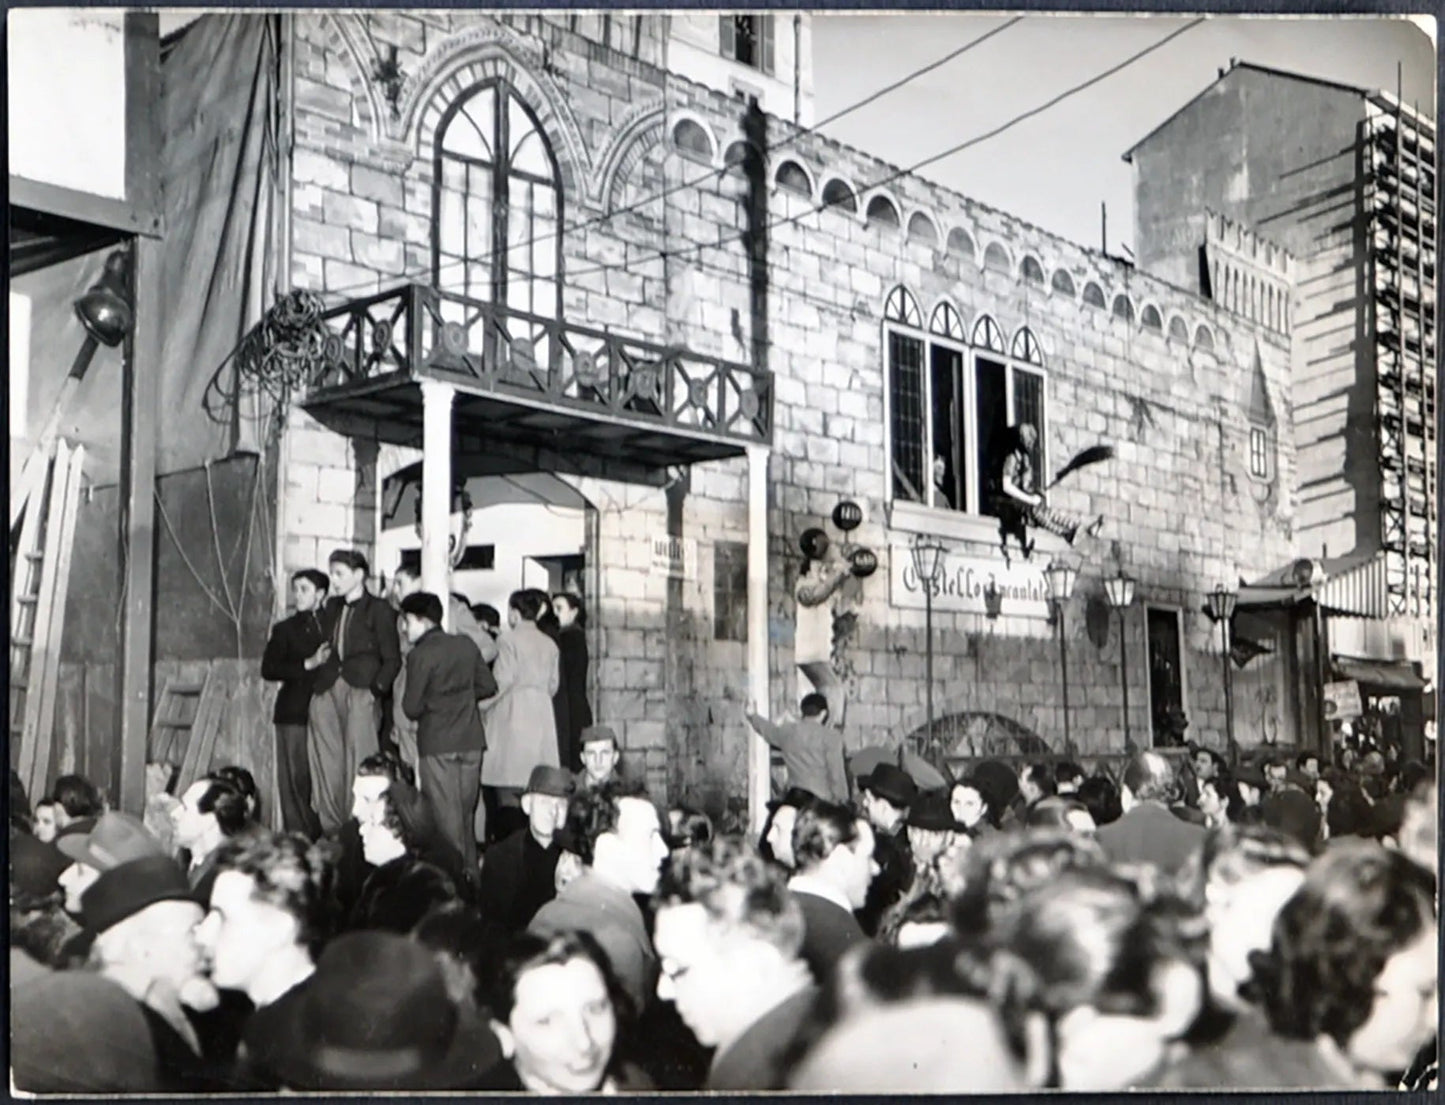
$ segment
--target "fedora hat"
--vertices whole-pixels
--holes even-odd
[[[857,779],[860,789],[869,791],[900,807],[911,805],[918,793],[917,785],[911,776],[899,766],[886,762],[881,762],[875,766],[870,773]]]
[[[326,947],[302,992],[265,1025],[264,1037],[255,1041],[270,1073],[285,1088],[300,1090],[404,1090],[473,1088],[502,1055],[495,1036],[473,1009],[453,1003],[433,954],[417,942],[397,934],[363,931],[341,935]]]
[[[81,896],[81,919],[86,928],[94,933],[101,933],[153,904],[164,901],[190,901],[200,903],[185,874],[175,860],[165,855],[155,855],[134,860],[119,865],[103,873]]]
[[[560,767],[545,765],[538,765],[533,768],[524,792],[562,798],[567,798],[571,796],[574,788],[571,774]]]
[[[907,825],[914,828],[937,831],[953,831],[961,828],[953,816],[950,803],[950,792],[945,789],[924,792],[911,804],[907,818]]]
[[[88,833],[74,833],[58,836],[56,845],[62,853],[75,862],[85,864],[103,873],[130,861],[165,854],[161,845],[139,820],[130,815],[117,811],[107,811],[99,817]]]

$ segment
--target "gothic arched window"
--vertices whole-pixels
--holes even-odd
[[[558,318],[560,304],[562,189],[555,157],[534,113],[506,79],[479,84],[461,95],[445,112],[436,134],[433,218],[433,278],[438,289],[545,318]]]

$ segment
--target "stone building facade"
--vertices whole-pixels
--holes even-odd
[[[453,203],[443,149],[461,101],[494,94],[515,129],[540,134],[550,152],[528,177],[530,245],[502,277],[567,319],[737,362],[760,358],[775,376],[775,432],[769,468],[769,626],[773,714],[797,708],[792,638],[800,533],[828,521],[839,500],[857,501],[865,518],[850,538],[878,552],[878,573],[847,583],[838,599],[836,666],[847,679],[846,735],[852,746],[900,742],[921,728],[927,713],[923,598],[908,567],[910,543],[926,535],[948,546],[947,579],[934,604],[934,709],[969,752],[980,725],[1033,734],[1053,751],[1065,749],[1058,646],[1041,574],[1050,556],[1069,556],[1081,575],[1065,611],[1072,740],[1081,756],[1124,749],[1119,622],[1104,602],[1103,579],[1125,569],[1139,584],[1126,620],[1131,736],[1145,744],[1152,728],[1151,691],[1173,681],[1193,739],[1224,744],[1219,634],[1200,608],[1212,586],[1270,570],[1294,556],[1288,339],[1276,329],[775,117],[766,116],[767,310],[748,266],[743,101],[662,68],[670,26],[664,14],[612,17],[606,42],[593,15],[295,14],[288,265],[292,281],[337,303],[408,282],[480,289],[499,250],[456,249],[437,203]],[[573,479],[596,509],[595,541],[588,551],[595,714],[614,726],[661,794],[742,793],[747,761],[745,646],[738,631],[747,538],[745,460],[696,464],[664,490]],[[283,571],[320,563],[335,545],[374,546],[379,479],[408,456],[322,427],[296,408],[285,433],[280,555]],[[994,519],[982,516],[981,440],[1007,420],[1040,421],[1046,473],[1088,445],[1112,443],[1117,458],[1073,475],[1050,498],[1055,507],[1105,520],[1101,536],[1070,549],[1043,535],[1030,563],[1003,564]],[[1249,479],[1250,407],[1262,387],[1278,420],[1268,481]],[[655,567],[653,540],[673,535],[694,552],[681,579]],[[923,457],[945,452],[949,494],[918,487]],[[395,46],[403,80],[389,87],[373,77],[373,58]],[[991,573],[1004,595],[997,617],[986,614],[980,588]],[[559,200],[564,231],[545,220]],[[1240,721],[1240,744],[1259,739]]]

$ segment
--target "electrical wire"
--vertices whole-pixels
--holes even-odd
[[[1036,107],[1023,111],[990,130],[965,140],[902,169],[898,169],[864,186],[860,191],[864,192],[877,189],[963,151],[996,137],[1131,66],[1206,21],[1201,16],[1105,70],[1069,88]],[[655,251],[654,257],[679,257],[687,254],[747,240],[748,233],[744,231],[729,236],[720,231],[718,243],[704,242],[696,243],[677,251]],[[800,221],[834,205],[824,201],[793,215],[780,218],[767,224],[766,230],[771,231]],[[570,270],[563,275],[569,280],[594,273],[620,269],[622,265],[600,263],[587,268]],[[626,268],[650,259],[644,256],[626,263]]]
[[[872,104],[912,82],[938,69],[1022,21],[1025,17],[1020,14],[974,38],[932,62],[920,67],[807,127],[795,127],[791,133],[759,151],[759,156],[785,149],[804,137],[820,133],[822,128]],[[500,251],[504,255],[563,235],[574,234],[635,211],[676,193],[724,176],[733,166],[725,165],[684,180],[618,208],[599,214],[581,222],[510,244]],[[330,296],[357,291],[393,278],[378,274],[376,279],[329,289],[319,294]],[[492,260],[498,250],[461,259],[443,266],[437,272]],[[429,275],[433,271],[429,268],[404,271],[397,278]]]

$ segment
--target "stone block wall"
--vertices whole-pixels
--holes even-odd
[[[966,334],[985,313],[1011,338],[1025,326],[1037,337],[1047,377],[1049,467],[1089,444],[1114,443],[1118,459],[1072,478],[1051,500],[1062,509],[1105,516],[1104,539],[1077,550],[1082,576],[1067,610],[1072,736],[1084,754],[1123,746],[1117,622],[1100,616],[1102,580],[1122,565],[1140,580],[1128,623],[1132,726],[1136,739],[1148,730],[1143,603],[1182,609],[1191,736],[1223,742],[1217,635],[1198,608],[1215,583],[1265,573],[1293,556],[1293,431],[1282,424],[1275,482],[1263,488],[1248,479],[1248,403],[1254,366],[1283,394],[1290,352],[1281,337],[1195,296],[835,142],[768,119],[768,368],[776,375],[775,442],[769,464],[770,648],[774,714],[797,708],[792,591],[800,566],[799,533],[825,521],[840,497],[859,501],[866,518],[853,538],[879,552],[879,573],[846,586],[840,605],[858,616],[845,652],[852,671],[846,734],[853,745],[898,741],[924,724],[924,612],[892,604],[889,556],[926,530],[971,556],[996,556],[996,537],[987,522],[896,511],[889,500],[884,301],[901,284],[929,315],[945,299],[961,314]],[[575,30],[566,18],[440,13],[379,17],[366,29],[352,15],[298,14],[292,240],[293,280],[338,302],[407,280],[430,284],[431,138],[449,100],[487,77],[507,78],[536,113],[554,148],[564,192],[563,317],[730,360],[750,360],[755,324],[745,241],[746,180],[726,160],[744,125],[738,102]],[[662,794],[741,792],[747,752],[745,644],[716,638],[715,550],[747,539],[746,459],[693,466],[681,499],[681,535],[696,546],[695,571],[679,581],[653,566],[651,540],[668,533],[668,492],[586,479],[577,484],[599,512],[595,559],[595,706]],[[1004,715],[1062,747],[1057,640],[1049,623],[1006,609],[998,620],[947,611],[935,614],[935,713],[986,712]],[[288,569],[323,557],[334,543],[370,542],[376,452],[292,412],[284,526]],[[394,112],[369,77],[367,30],[381,50],[396,42],[408,76]],[[705,128],[712,154],[677,149],[670,137],[683,119]],[[856,210],[815,209],[836,181],[854,193]],[[808,195],[771,183],[785,160],[803,169]]]

